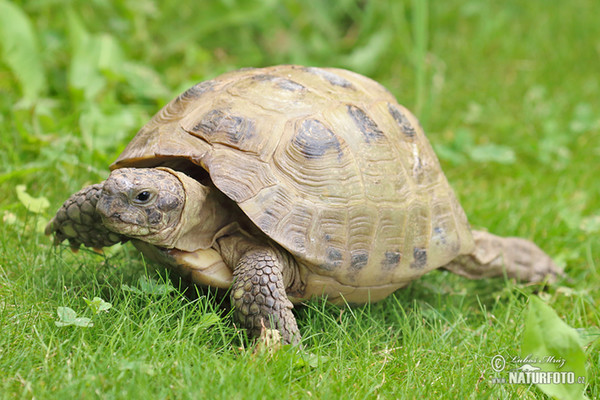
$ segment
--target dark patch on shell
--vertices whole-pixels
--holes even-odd
[[[413,256],[414,260],[410,265],[411,268],[416,269],[421,269],[425,267],[427,263],[427,253],[426,249],[415,247],[413,250]]]
[[[343,257],[342,252],[330,246],[327,250],[327,254],[328,260],[333,262],[337,262],[341,261]]]
[[[396,107],[388,102],[388,110],[392,116],[399,126],[404,135],[410,138],[414,138],[416,134],[415,128],[411,124],[407,117]]]
[[[350,89],[355,90],[354,86],[351,82],[344,78],[334,73],[320,68],[309,67],[304,70],[310,73],[319,76],[324,79],[332,85]]]
[[[337,249],[332,247],[328,247],[326,251],[327,263],[321,265],[321,268],[330,271],[340,267],[342,264],[343,256],[342,252]]]
[[[372,140],[378,140],[384,138],[384,134],[379,128],[377,124],[366,114],[364,110],[356,106],[348,104],[347,107],[347,112],[352,118],[357,127],[359,128],[365,139],[368,143]]]
[[[360,270],[366,266],[368,262],[369,256],[368,252],[364,250],[360,250],[352,252],[351,261],[351,268],[356,270]]]
[[[304,86],[292,80],[272,75],[264,74],[260,74],[252,77],[252,79],[259,81],[267,81],[275,83],[278,87],[284,90],[291,91],[298,91],[306,88]]]
[[[433,229],[433,233],[432,238],[438,240],[440,244],[444,244],[445,245],[447,243],[446,236],[444,229],[440,227],[436,227]]]
[[[183,101],[191,100],[196,99],[208,91],[212,90],[216,82],[212,81],[205,81],[197,84],[188,89],[184,92],[178,96],[178,100]]]
[[[226,134],[229,141],[236,144],[245,139],[252,138],[255,134],[255,125],[253,120],[240,116],[232,115],[222,110],[212,110],[205,114],[200,121],[193,128],[193,132],[201,131],[210,136],[216,133],[223,132]]]
[[[315,119],[307,119],[309,120],[304,120],[298,129],[293,139],[293,143],[301,152],[304,157],[310,159],[321,158],[328,150],[333,149],[341,156],[341,146],[335,134],[322,123]]]
[[[382,260],[382,267],[384,270],[388,270],[395,269],[399,264],[401,260],[401,255],[399,251],[386,251],[384,256],[384,260]]]

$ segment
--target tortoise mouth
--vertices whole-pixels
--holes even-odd
[[[133,239],[139,239],[153,244],[170,246],[173,238],[185,200],[185,193],[179,179],[170,172],[160,169],[147,169],[123,168],[112,172],[104,184],[96,208],[106,229]]]
[[[102,217],[103,225],[110,230],[117,233],[132,237],[139,237],[147,235],[151,233],[146,216],[143,211],[131,206],[125,199],[116,199],[111,196],[102,196],[97,205],[97,210]]]
[[[118,214],[107,217],[103,217],[103,222],[107,229],[112,231],[129,237],[136,238],[142,238],[152,233],[149,227],[140,224],[129,222],[125,220],[120,219]]]

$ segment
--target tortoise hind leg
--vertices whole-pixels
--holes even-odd
[[[563,274],[551,258],[532,242],[521,238],[509,237],[505,238],[481,231],[472,231],[475,243],[475,248],[472,253],[459,256],[443,268],[462,276],[472,279],[505,276],[522,281],[530,282],[555,281],[557,277]]]
[[[278,330],[284,343],[296,344],[300,342],[300,335],[295,318],[292,312],[293,306],[286,294],[282,269],[283,265],[273,251],[268,248],[258,248],[250,250],[241,256],[233,272],[234,280],[231,290],[231,301],[235,311],[234,316],[248,332],[250,337],[259,337],[265,328]]]

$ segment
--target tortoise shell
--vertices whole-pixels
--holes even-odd
[[[169,103],[142,128],[111,167],[154,167],[186,160],[207,171],[212,183],[239,207],[259,229],[292,254],[303,268],[309,295],[333,284],[347,294],[351,288],[385,288],[380,297],[472,250],[473,242],[467,220],[418,121],[383,86],[368,78],[346,70],[290,66],[277,66],[231,72],[194,86]]]

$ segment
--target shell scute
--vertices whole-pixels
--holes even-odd
[[[307,272],[309,281],[339,287],[385,287],[388,291],[448,262],[457,255],[471,250],[473,242],[466,218],[441,170],[439,163],[416,118],[396,101],[386,89],[370,79],[350,71],[293,66],[278,66],[232,72],[193,87],[167,105],[138,134],[112,167],[130,165],[152,166],[164,164],[179,156],[205,168],[215,186],[237,204],[259,229],[292,254]],[[316,292],[320,289],[316,286],[306,290]]]

